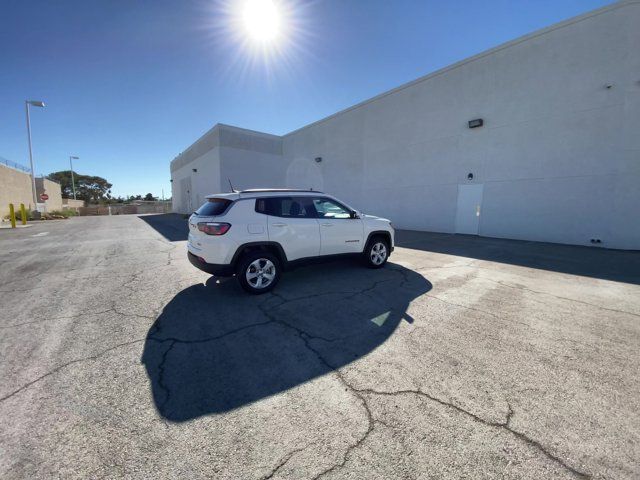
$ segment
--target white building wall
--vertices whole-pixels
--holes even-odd
[[[278,136],[222,125],[220,127],[221,161],[221,179],[223,191],[229,191],[228,179],[230,179],[235,189],[262,188],[276,188],[285,186],[285,173],[286,165],[282,156],[282,139]]]
[[[338,195],[346,202],[352,205],[364,205],[363,188],[369,187],[364,174],[364,159],[363,124],[364,112],[355,110],[333,118],[329,121],[319,123],[283,138],[283,153],[289,164],[287,171],[287,187],[320,190]],[[307,171],[307,179],[301,173]],[[322,158],[320,162],[314,161],[318,157]]]
[[[282,155],[282,141],[280,137],[224,125],[218,124],[173,161],[171,167],[173,210],[178,213],[188,213],[198,208],[205,200],[206,195],[230,191],[229,179],[235,189],[279,187],[285,187],[285,177],[286,165]]]
[[[253,188],[285,188],[285,163],[281,154],[272,154],[226,147],[221,147],[221,153],[222,162],[221,173],[222,191],[229,191],[229,185],[228,180],[230,179],[235,189],[239,190]]]
[[[456,228],[459,186],[471,183],[484,185],[477,234],[487,236],[590,245],[591,238],[599,238],[605,247],[640,249],[640,222],[634,221],[640,201],[640,137],[637,124],[640,117],[640,0],[627,0],[523,37],[422,78],[282,137],[219,125],[190,147],[190,156],[212,165],[211,182],[196,184],[202,192],[213,193],[209,186],[219,184],[224,192],[228,176],[237,188],[283,186],[327,191],[366,212],[389,217],[400,228],[454,233]],[[217,142],[217,160],[195,156]],[[482,117],[485,126],[469,130],[468,120]],[[192,166],[186,164],[171,175],[186,175]]]
[[[339,196],[365,211],[389,217],[401,228],[455,233],[458,184],[482,183],[484,188],[479,227],[479,235],[590,245],[590,238],[601,238],[604,246],[619,248],[640,248],[640,222],[624,222],[640,206],[640,159],[639,136],[631,131],[640,119],[640,3],[624,2],[538,32],[460,63],[285,136],[282,152],[291,162],[323,157],[319,165],[325,190]],[[483,117],[485,126],[469,130],[466,121]],[[472,182],[467,181],[467,173],[474,173]]]
[[[217,192],[221,191],[220,176],[220,147],[215,147],[191,162],[181,167],[172,173],[172,197],[173,211],[181,213],[188,213],[193,211],[199,207],[204,201],[204,197],[208,193]],[[193,169],[197,170],[195,173]]]

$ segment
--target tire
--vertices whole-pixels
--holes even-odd
[[[364,252],[364,259],[367,266],[374,269],[381,268],[385,265],[388,259],[390,251],[389,243],[383,236],[376,236],[370,240]]]
[[[262,252],[258,251],[247,254],[241,258],[237,272],[237,278],[241,287],[247,292],[253,294],[263,294],[273,289],[280,279],[282,267],[278,257],[269,252]]]

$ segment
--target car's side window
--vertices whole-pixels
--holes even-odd
[[[256,211],[264,214],[286,218],[316,218],[314,206],[308,198],[293,196],[291,197],[277,197],[261,198],[256,200]]]
[[[319,218],[346,219],[351,218],[351,211],[344,206],[333,200],[321,197],[313,199],[313,205]]]
[[[255,204],[255,211],[258,213],[266,214],[266,199],[262,198],[257,198]]]

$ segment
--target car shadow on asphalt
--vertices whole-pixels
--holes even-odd
[[[156,214],[140,215],[137,217],[145,222],[163,236],[167,240],[171,242],[184,241],[188,240],[188,222],[184,215],[180,214],[170,213],[168,214]]]
[[[286,273],[272,294],[253,296],[244,293],[233,279],[218,281],[212,277],[204,284],[192,285],[179,293],[166,305],[148,333],[141,361],[146,368],[155,405],[162,417],[175,422],[183,422],[206,415],[226,412],[291,389],[327,374],[365,356],[385,343],[403,320],[414,322],[406,311],[411,301],[432,289],[431,283],[418,273],[392,263],[379,270],[367,269],[356,263],[347,261],[302,268]]]

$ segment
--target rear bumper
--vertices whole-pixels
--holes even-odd
[[[234,272],[233,266],[228,264],[214,264],[206,263],[202,258],[195,255],[190,252],[187,252],[190,263],[197,268],[203,271],[212,275],[219,276],[232,276]]]

